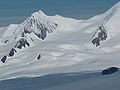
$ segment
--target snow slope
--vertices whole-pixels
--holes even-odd
[[[74,72],[100,70],[105,68],[109,66],[115,66],[120,67],[119,59],[120,57],[119,52],[120,54],[120,40],[119,42],[120,36],[119,37],[120,33],[119,27],[120,23],[119,17],[120,19],[120,2],[117,3],[117,4],[113,6],[110,10],[101,15],[96,16],[88,20],[78,20],[70,18],[63,17],[58,15],[52,16],[48,16],[41,11],[36,12],[34,13],[23,22],[21,24],[15,25],[17,24],[12,24],[7,27],[1,27],[0,30],[1,33],[0,38],[0,56],[1,60],[5,55],[6,58],[5,63],[0,62],[0,80],[11,78],[24,77],[22,76],[34,77],[48,74],[70,72]],[[10,56],[12,48],[14,48],[17,52],[12,51],[13,55],[11,56]],[[95,42],[98,46],[93,45],[92,40],[93,40],[96,38]],[[41,58],[38,61],[37,57],[41,54]],[[106,29],[104,30],[99,28],[102,26]],[[106,35],[108,36],[104,38],[105,39],[101,39]]]

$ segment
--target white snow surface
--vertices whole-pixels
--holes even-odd
[[[24,48],[20,49],[16,49],[17,51],[13,57],[8,57],[5,63],[0,62],[0,80],[2,80],[26,76],[31,77],[42,76],[42,75],[58,73],[75,72],[89,71],[100,70],[110,66],[115,66],[120,67],[120,60],[119,62],[120,54],[120,27],[119,29],[120,23],[120,2],[119,2],[115,5],[109,10],[103,14],[94,17],[87,20],[78,20],[70,18],[63,17],[58,15],[52,16],[48,16],[41,11],[41,10],[37,12],[34,13],[23,22],[21,24],[15,25],[17,24],[12,24],[7,27],[1,27],[0,30],[0,58],[1,58],[6,55],[8,55],[9,52],[22,37],[21,36],[23,32],[24,34],[24,29],[26,29],[31,33],[29,34],[25,34],[24,38],[30,43],[30,47],[28,46]],[[93,36],[97,29],[100,25],[104,25],[107,31],[108,35],[108,36],[107,40],[103,41],[99,47],[95,47],[92,43]],[[47,37],[43,40],[42,40],[35,35],[35,33],[37,34],[41,32],[37,25],[43,25],[43,29],[47,29]],[[36,60],[39,54],[41,54],[41,56],[40,60]],[[7,41],[8,39],[8,43],[4,43],[6,39]]]

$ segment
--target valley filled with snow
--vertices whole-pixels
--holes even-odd
[[[114,66],[120,68],[120,27],[119,29],[120,23],[120,1],[116,4],[106,12],[100,15],[95,16],[87,20],[78,20],[70,18],[60,16],[60,15],[51,16],[47,16],[45,13],[40,10],[34,13],[24,21],[20,24],[12,24],[6,27],[0,27],[0,60],[1,58],[0,67],[0,90],[67,90],[73,90],[72,86],[77,88],[74,90],[93,90],[93,88],[96,90],[120,90],[117,88],[120,88],[118,84],[120,82],[119,77],[119,72],[115,74],[108,76],[101,76],[100,71],[108,67],[112,67]],[[29,81],[30,79],[37,80],[37,77],[39,77],[37,82],[40,82],[37,86],[30,86],[34,83],[28,83],[27,82],[28,86],[24,86],[24,82],[23,84],[18,83],[17,85],[13,80],[18,82],[19,78],[21,82]],[[42,80],[51,85],[51,86],[47,86],[40,81],[38,80]],[[53,79],[56,78],[52,85],[49,80]],[[40,83],[44,88],[43,89],[41,85],[41,89],[39,88]],[[84,86],[88,83],[88,87]],[[16,87],[12,88],[15,84]],[[54,83],[58,81],[58,84]],[[79,86],[81,83],[81,89]],[[98,85],[104,85],[101,87]],[[113,86],[111,89],[111,84]],[[19,86],[23,85],[23,87]],[[36,89],[32,89],[36,87]],[[44,78],[49,78],[47,79]]]

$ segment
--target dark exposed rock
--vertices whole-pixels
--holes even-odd
[[[39,34],[35,33],[35,35],[36,35],[43,40],[46,38],[46,30],[41,30],[41,32]]]
[[[35,41],[31,38],[30,36],[31,41]]]
[[[37,58],[39,60],[41,58],[41,54],[39,54]]]
[[[22,49],[20,48],[27,46],[25,45],[29,46],[30,46],[30,45],[26,39],[25,38],[21,38],[17,43],[15,46],[15,48],[17,48]]]
[[[95,45],[97,46],[95,47],[100,46],[100,42],[107,39],[107,32],[104,26],[102,26],[104,25],[100,26],[97,33],[94,34],[97,34],[97,38],[96,36],[92,41],[93,45]]]
[[[4,56],[1,60],[4,64],[7,58],[7,56]]]
[[[24,37],[25,36],[24,33],[25,35],[24,31],[21,35],[21,37]]]
[[[12,48],[9,54],[9,56],[12,56],[10,57],[14,56],[14,53],[17,52],[14,48]]]
[[[46,30],[41,30],[41,38],[43,41],[46,37]]]
[[[109,68],[108,68],[102,71],[102,75],[106,75],[114,73],[118,71],[120,69],[116,67],[111,67]]]
[[[24,27],[24,33],[26,34],[30,34],[30,32],[26,29]]]
[[[40,33],[39,34],[35,33],[37,36],[43,40],[46,38],[46,34],[48,30],[47,29],[44,25],[45,24],[39,24],[41,25],[37,24],[37,29],[41,30],[40,31]]]
[[[7,41],[9,40],[5,40],[5,43],[9,42]]]
[[[96,38],[92,40],[93,45],[95,45],[97,46],[95,47],[100,46],[100,39]]]
[[[54,23],[57,28],[58,24],[56,23]]]

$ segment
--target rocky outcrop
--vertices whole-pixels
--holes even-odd
[[[21,49],[22,47],[26,47],[26,45],[29,46],[30,46],[30,45],[26,39],[25,38],[21,38],[17,43],[15,46],[15,48],[17,48]]]
[[[41,54],[39,54],[37,58],[39,60],[41,58]]]
[[[9,40],[5,40],[5,43],[9,42],[7,41]]]
[[[114,73],[118,71],[120,69],[116,67],[110,67],[102,71],[102,75],[106,75]]]
[[[1,59],[1,60],[4,64],[7,58],[7,56],[2,56],[4,57]]]
[[[30,34],[30,32],[26,29],[24,27],[24,33],[26,34]]]
[[[14,56],[15,52],[18,52],[13,48],[12,48],[9,53],[9,55],[3,56],[3,58],[1,60],[4,64],[7,59],[7,57],[9,57],[10,55],[10,57]]]
[[[11,57],[14,56],[14,53],[17,52],[13,47],[9,53],[10,58]]]
[[[93,45],[95,45],[97,46],[95,47],[100,46],[100,42],[107,39],[107,31],[103,25],[101,25],[98,30],[94,35],[94,37],[92,41]]]

